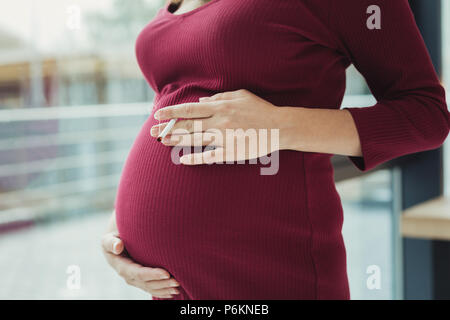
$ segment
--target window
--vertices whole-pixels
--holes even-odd
[[[442,43],[443,47],[443,82],[446,89],[447,99],[448,103],[450,100],[450,41],[447,39],[450,39],[450,5],[449,1],[442,1],[442,11],[443,33],[443,39]],[[444,172],[445,176],[444,185],[444,191],[447,196],[450,196],[450,142],[448,138],[444,146]]]
[[[99,298],[106,299],[129,298],[149,298],[144,294],[126,285],[106,264],[99,250],[98,242],[112,207],[122,165],[134,138],[148,114],[153,96],[135,61],[134,42],[137,33],[152,17],[163,2],[154,0],[76,0],[16,0],[8,3],[8,9],[0,12],[0,231],[17,230],[13,232],[0,232],[0,299],[30,299]],[[66,284],[69,268],[73,263],[80,267],[83,290],[68,291]],[[34,226],[23,230],[15,229],[24,226]]]

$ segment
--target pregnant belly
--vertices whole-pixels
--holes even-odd
[[[269,217],[276,219],[274,212],[284,208],[296,214],[303,208],[304,202],[300,195],[304,192],[301,174],[300,153],[290,152],[280,154],[281,165],[277,175],[265,176],[260,175],[261,164],[218,164],[194,166],[186,166],[173,163],[171,156],[172,148],[163,145],[150,136],[150,128],[156,122],[150,117],[144,125],[134,143],[124,167],[116,200],[117,221],[122,236],[131,240],[137,238],[143,242],[142,246],[151,246],[152,251],[146,253],[153,256],[157,248],[170,246],[174,248],[185,241],[192,243],[196,238],[205,239],[215,234],[214,238],[219,238],[220,229],[232,228],[235,236],[239,235],[247,220],[262,219],[269,213]],[[136,243],[128,243],[134,248]]]
[[[239,298],[257,297],[253,286],[253,292],[245,292],[247,285],[236,292],[227,279],[250,279],[280,273],[283,269],[283,279],[277,276],[271,280],[280,285],[271,289],[272,294],[282,297],[284,293],[310,286],[305,292],[313,292],[315,284],[311,280],[314,268],[311,258],[311,222],[308,216],[302,153],[290,151],[279,152],[279,169],[277,175],[260,175],[261,164],[218,164],[194,166],[175,165],[171,159],[171,148],[163,145],[150,136],[150,129],[154,122],[152,117],[145,123],[130,152],[123,171],[116,200],[116,216],[119,232],[128,252],[134,260],[143,265],[166,268],[185,288],[193,288],[207,298],[215,295],[206,293],[213,283],[224,289],[220,292],[229,292],[228,297]],[[339,229],[339,216],[330,214],[327,224]],[[268,281],[254,280],[262,285]]]

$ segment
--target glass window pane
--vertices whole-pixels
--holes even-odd
[[[392,177],[390,170],[383,170],[365,176],[338,183],[337,188],[343,202],[344,216],[343,234],[347,252],[348,274],[352,299],[393,299],[395,287],[394,278],[395,273],[394,248],[394,237],[399,235],[394,222],[393,206]]]
[[[450,1],[442,1],[442,16],[443,30],[442,34],[443,58],[443,83],[447,93],[447,104],[450,99],[450,36]],[[444,145],[444,191],[447,196],[450,196],[450,139],[447,139]]]

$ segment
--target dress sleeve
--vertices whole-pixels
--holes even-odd
[[[403,155],[438,148],[448,135],[450,122],[445,97],[445,92],[439,81],[407,0],[330,0],[330,9],[329,22],[331,31],[335,36],[341,51],[365,78],[372,93],[377,101],[375,106],[364,108],[346,108],[352,115],[361,141],[362,157],[350,157],[351,161],[362,171],[369,170],[384,162]],[[370,5],[377,5],[380,9],[381,28],[372,30],[367,27],[367,19],[372,15],[366,13]]]

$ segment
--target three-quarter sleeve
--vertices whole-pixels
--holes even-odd
[[[362,148],[362,157],[351,157],[352,162],[361,170],[367,171],[384,162],[403,155],[437,148],[443,143],[449,132],[449,115],[445,99],[445,92],[439,81],[407,0],[330,0],[330,29],[334,34],[342,52],[365,78],[372,93],[377,101],[376,105],[365,108],[346,108],[351,114],[356,125]],[[372,5],[376,5],[380,8],[379,15],[382,29],[369,29],[366,21],[375,13],[367,14],[367,8]]]

